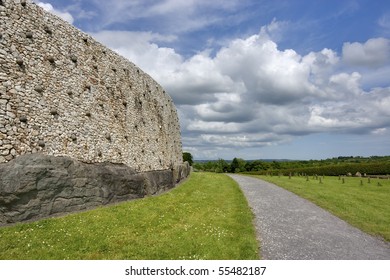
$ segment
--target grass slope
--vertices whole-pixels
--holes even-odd
[[[36,222],[0,228],[0,259],[258,259],[258,246],[252,221],[252,214],[242,193],[235,182],[227,176],[221,174],[203,173],[193,173],[187,181],[170,192],[157,197],[152,197],[70,215],[64,217],[47,219]]]
[[[321,207],[329,211],[342,219],[368,233],[382,237],[389,242],[390,240],[390,180],[376,179],[371,178],[369,183],[368,178],[356,178],[348,177],[344,178],[344,184],[342,179],[338,177],[326,177],[318,176],[317,178],[312,176],[308,177],[309,181],[304,177],[298,177],[294,176],[289,179],[289,177],[267,176],[255,176],[275,184],[311,201]]]

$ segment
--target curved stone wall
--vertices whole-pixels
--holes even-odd
[[[182,162],[180,130],[176,109],[171,99],[160,85],[135,65],[97,42],[91,37],[55,16],[46,12],[35,4],[28,1],[2,0],[0,4],[0,163],[8,162],[20,155],[39,152],[47,155],[66,156],[88,163],[106,162],[123,163],[139,172],[170,169]]]
[[[97,42],[93,38],[29,1],[21,0],[0,0],[0,225],[87,209],[101,205],[156,194],[173,187],[189,174],[189,165],[183,164],[179,122],[174,104],[162,87],[134,64]]]

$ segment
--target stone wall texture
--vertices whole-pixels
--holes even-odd
[[[160,85],[135,65],[99,43],[92,38],[56,16],[48,13],[30,1],[16,0],[1,0],[0,5],[0,163],[7,162],[19,155],[40,152],[48,155],[67,156],[89,163],[102,162],[124,163],[138,171],[164,170],[182,162],[180,130],[176,109],[171,99]]]
[[[47,12],[29,0],[0,0],[0,225],[90,208],[98,205],[156,194],[173,186],[189,174],[189,166],[183,163],[180,130],[177,112],[171,99],[161,86],[135,65],[61,19]]]

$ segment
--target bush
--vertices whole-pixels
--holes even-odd
[[[289,169],[277,170],[271,170],[252,172],[246,172],[252,174],[265,175],[269,174],[272,175],[276,175],[281,174],[285,176],[289,175],[290,173],[295,174],[305,174],[310,176],[315,175],[335,176],[344,175],[349,174],[347,173],[356,174],[358,171],[362,174],[373,175],[383,175],[390,174],[390,162],[383,162],[379,163],[358,163],[352,164],[334,165],[330,165],[311,167],[293,168]]]

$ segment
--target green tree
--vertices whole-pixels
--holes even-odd
[[[240,158],[238,158],[238,160],[240,172],[244,172],[246,171],[246,167],[247,163],[244,159]]]
[[[269,166],[269,164],[265,162],[258,160],[254,160],[256,161],[247,162],[246,167],[245,165],[246,171],[256,171],[267,170]]]
[[[238,172],[239,172],[239,163],[237,158],[234,158],[231,164],[231,172],[235,173]]]
[[[271,165],[272,169],[281,169],[281,163],[276,161],[273,161]]]
[[[231,164],[231,172],[236,173],[246,171],[246,161],[240,158],[234,158]]]
[[[229,164],[226,161],[222,159],[218,159],[217,163],[217,167],[215,171],[217,173],[228,172],[229,168]]]
[[[193,155],[192,157],[191,153],[187,152],[183,152],[183,159],[184,163],[186,161],[188,162],[191,167],[193,163]]]
[[[195,171],[204,171],[204,165],[200,163],[193,163],[194,172]]]

